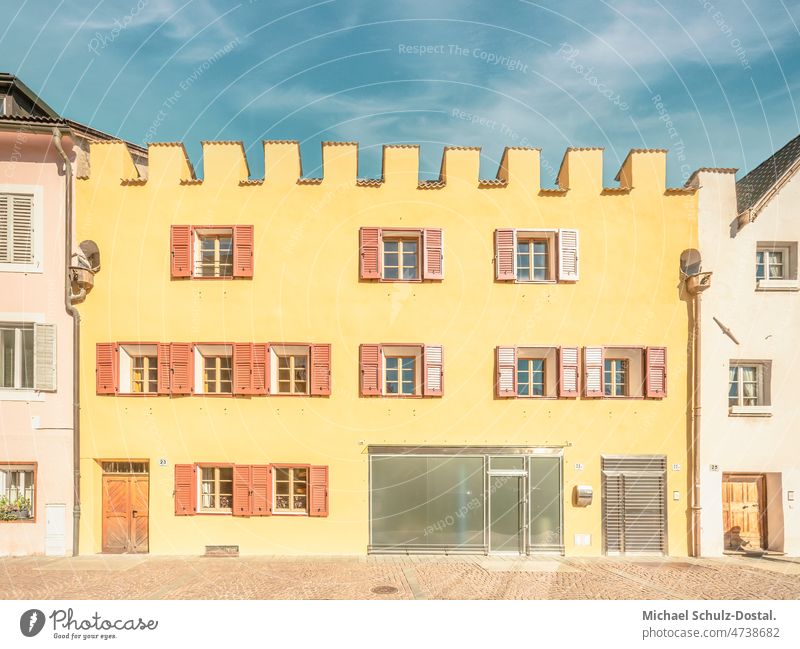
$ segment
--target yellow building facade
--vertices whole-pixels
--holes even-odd
[[[687,426],[688,309],[680,293],[679,256],[697,245],[695,191],[666,188],[666,151],[633,150],[622,165],[618,188],[603,188],[601,149],[568,149],[560,169],[557,189],[541,189],[539,150],[506,148],[496,180],[480,180],[478,148],[446,147],[439,181],[418,181],[418,147],[386,146],[381,180],[358,180],[358,145],[324,142],[322,179],[303,179],[297,142],[265,142],[265,180],[250,180],[243,146],[235,142],[203,143],[203,180],[197,180],[181,144],[151,144],[147,178],[140,178],[123,143],[93,143],[89,176],[77,182],[77,237],[96,242],[103,262],[92,292],[82,306],[81,552],[356,554],[371,552],[561,552],[571,556],[643,552],[686,556],[689,528]],[[249,385],[235,390],[237,366],[248,367]],[[236,225],[253,239],[234,241]]]

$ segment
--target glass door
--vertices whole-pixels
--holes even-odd
[[[510,473],[497,473],[490,471],[489,478],[489,553],[507,553],[520,554],[525,552],[524,475]]]

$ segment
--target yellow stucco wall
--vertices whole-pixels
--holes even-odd
[[[568,150],[558,181],[567,193],[540,192],[538,150],[508,149],[499,173],[508,186],[478,187],[479,151],[455,148],[445,151],[443,188],[417,189],[418,149],[407,147],[386,148],[381,187],[356,186],[357,146],[324,145],[324,182],[298,185],[299,157],[294,143],[266,143],[266,183],[240,186],[248,171],[237,143],[204,143],[204,181],[180,184],[192,176],[181,146],[151,145],[148,181],[136,185],[119,182],[137,175],[122,144],[92,144],[90,179],[77,183],[78,239],[94,239],[102,252],[102,268],[82,313],[82,553],[100,552],[100,458],[147,458],[151,465],[150,552],[199,554],[205,544],[238,544],[242,553],[365,553],[368,540],[367,444],[453,445],[515,445],[564,444],[564,536],[567,555],[601,554],[600,454],[667,454],[669,554],[686,555],[688,515],[687,402],[687,306],[680,298],[678,262],[682,249],[696,246],[696,195],[665,190],[665,152],[633,152],[620,175],[631,192],[602,191],[602,150]],[[328,398],[256,397],[238,398],[97,396],[94,383],[95,343],[121,341],[295,341],[332,343],[332,396]],[[494,397],[494,347],[510,345],[665,345],[668,349],[668,397],[662,400],[499,400]],[[330,517],[276,517],[242,519],[225,516],[176,517],[173,513],[173,465],[207,461],[247,463],[294,462],[330,465]],[[255,272],[253,280],[220,281],[170,280],[169,224],[255,224]],[[580,280],[574,284],[522,285],[494,282],[494,229],[576,227],[580,232]],[[359,343],[414,342],[444,344],[444,398],[402,400],[359,397]],[[443,227],[445,281],[409,284],[358,281],[360,226]],[[573,485],[592,484],[596,501],[585,510],[572,506]],[[573,534],[591,534],[591,546],[575,548]]]

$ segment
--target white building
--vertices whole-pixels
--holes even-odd
[[[700,380],[701,394],[700,466],[702,515],[701,552],[706,557],[744,550],[764,550],[800,556],[800,384],[796,375],[800,367],[800,294],[798,290],[798,245],[800,233],[800,137],[796,138],[736,183],[734,169],[700,169],[689,182],[699,185],[699,239],[703,271],[712,271],[711,287],[702,295]]]

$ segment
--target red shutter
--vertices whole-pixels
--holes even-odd
[[[425,346],[423,352],[423,396],[443,396],[443,346]]]
[[[311,366],[310,381],[310,395],[330,396],[331,392],[331,344],[313,344],[310,349],[310,362]]]
[[[311,466],[309,472],[309,516],[324,517],[328,516],[328,466]]]
[[[515,256],[516,234],[515,230],[511,229],[499,229],[495,231],[495,261],[496,279],[502,281],[516,281],[515,265]]]
[[[253,344],[249,343],[235,343],[233,346],[233,356],[232,360],[233,370],[233,385],[232,390],[233,394],[244,395],[253,394]]]
[[[497,370],[496,393],[498,397],[515,397],[517,394],[516,369],[517,359],[517,347],[496,347],[496,366]]]
[[[192,226],[174,225],[171,228],[171,271],[172,277],[190,277],[192,273]]]
[[[194,368],[192,343],[170,343],[171,380],[170,389],[172,395],[179,394],[191,394],[193,386],[193,372]]]
[[[649,398],[663,398],[667,396],[667,377],[666,373],[667,365],[667,361],[666,356],[667,352],[665,347],[646,347],[646,396]]]
[[[175,511],[175,515],[194,515],[196,510],[196,466],[189,464],[175,464],[175,471],[174,499]]]
[[[233,229],[233,277],[253,277],[254,259],[253,261],[254,247],[254,226],[250,225],[236,225]]]
[[[233,468],[233,501],[232,514],[235,516],[250,516],[252,511],[252,497],[251,480],[252,468],[248,465],[235,465]]]
[[[579,234],[577,230],[571,229],[560,229],[558,233],[559,250],[558,265],[558,279],[561,281],[577,281],[579,278]]]
[[[97,394],[114,394],[118,392],[118,346],[114,343],[97,343],[96,348],[96,390]]]
[[[603,347],[584,347],[584,374],[585,378],[584,387],[584,395],[587,397],[604,397],[604,380]]]
[[[576,347],[561,347],[559,351],[559,397],[577,397],[579,392],[579,349]]]
[[[250,512],[255,516],[267,516],[271,515],[272,478],[272,469],[271,465],[253,465],[251,468],[252,511]]]
[[[423,268],[423,279],[434,280],[441,280],[444,278],[443,261],[443,233],[442,229],[425,229],[423,232],[423,257],[424,261]]]
[[[377,345],[361,344],[360,350],[361,396],[372,396],[381,394],[381,346]]]
[[[266,343],[257,343],[253,345],[253,364],[252,369],[253,385],[252,383],[253,394],[268,394],[270,377],[269,366],[269,345]]]
[[[360,279],[381,279],[381,274],[380,254],[381,232],[380,228],[370,228],[362,227],[360,230]]]
[[[171,366],[170,361],[170,344],[166,343],[159,343],[157,346],[157,390],[158,394],[168,395],[170,391]]]

